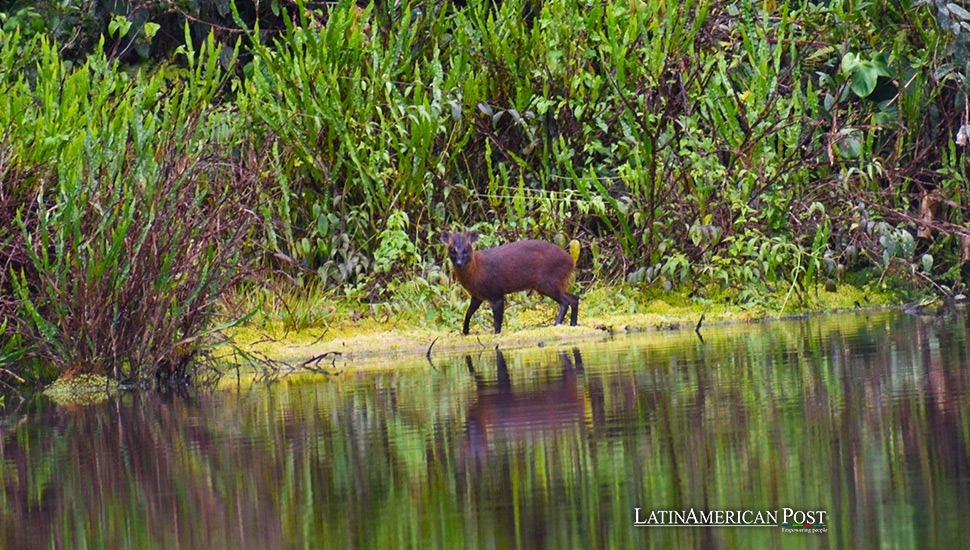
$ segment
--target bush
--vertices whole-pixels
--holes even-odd
[[[162,74],[129,76],[99,53],[73,70],[64,64],[46,39],[38,38],[26,44],[39,58],[34,76],[14,79],[4,66],[2,121],[0,212],[0,288],[5,296],[0,314],[19,336],[28,357],[70,373],[95,373],[139,380],[149,376],[183,380],[204,348],[221,292],[246,273],[250,259],[243,253],[256,218],[248,207],[256,190],[256,154],[245,155],[229,122],[232,113],[212,103],[225,78],[215,61],[221,53],[210,43],[199,52],[186,50],[192,81],[169,80]],[[14,37],[0,34],[0,58],[9,62],[8,48],[23,47]]]

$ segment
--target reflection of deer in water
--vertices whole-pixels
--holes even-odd
[[[572,358],[564,351],[559,356],[563,369],[559,380],[534,390],[517,392],[513,390],[506,362],[503,353],[496,349],[497,383],[489,384],[475,370],[470,356],[465,355],[465,362],[477,385],[477,400],[465,415],[469,450],[477,457],[484,457],[488,451],[489,438],[501,440],[521,440],[525,435],[573,427],[580,424],[584,417],[584,401],[582,392],[578,386],[578,376],[584,369],[579,349],[573,349]]]

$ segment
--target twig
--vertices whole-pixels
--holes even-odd
[[[436,369],[431,359],[431,352],[434,345],[438,339],[440,337],[436,337],[432,342],[429,347],[426,353],[426,358],[432,368],[436,370]]]
[[[314,345],[318,343],[326,336],[329,331],[329,327],[327,327],[321,335],[312,342],[303,347],[309,347]]]
[[[712,305],[708,304],[703,311],[695,327],[695,332],[698,337],[703,344],[704,340],[700,331],[703,322],[707,312]]]
[[[915,270],[911,270],[913,274],[923,279],[928,282],[940,292],[948,298],[952,298],[953,293],[947,290],[924,273]]]
[[[335,361],[337,357],[341,357],[343,355],[342,352],[336,351],[329,351],[322,354],[313,357],[307,360],[299,365],[300,368],[307,368],[312,362],[314,367],[317,367],[318,363],[329,356],[331,356],[331,364],[335,369]]]
[[[5,368],[0,368],[0,372],[4,373],[8,375],[16,380],[21,384],[25,383],[25,380],[13,372]]]

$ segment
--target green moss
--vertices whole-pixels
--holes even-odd
[[[86,374],[68,378],[62,377],[57,379],[43,390],[43,394],[59,404],[92,404],[106,400],[110,392],[117,390],[118,386],[117,382],[101,375]]]
[[[310,296],[309,301],[329,301],[332,312],[343,312],[327,316],[325,325],[296,330],[284,330],[279,322],[252,323],[236,329],[231,334],[240,348],[290,363],[298,363],[327,352],[338,352],[340,362],[368,359],[367,363],[379,367],[379,358],[390,360],[403,356],[422,356],[434,342],[434,352],[477,350],[500,345],[504,348],[534,347],[556,342],[597,339],[610,332],[637,332],[647,330],[694,327],[703,314],[705,326],[722,323],[741,322],[800,314],[899,304],[898,297],[887,292],[880,293],[843,284],[832,293],[819,286],[818,292],[793,298],[781,292],[767,296],[757,305],[731,303],[729,297],[692,297],[683,292],[666,293],[661,290],[624,285],[603,285],[590,289],[581,296],[579,327],[553,326],[552,322],[558,306],[540,295],[521,294],[509,296],[502,335],[493,335],[491,311],[485,306],[474,316],[469,337],[460,334],[462,313],[467,305],[466,297],[453,304],[439,304],[443,308],[452,308],[441,316],[455,321],[444,323],[409,311],[393,301],[385,307],[398,312],[393,315],[366,316],[367,309],[340,302],[336,297],[325,300]],[[412,303],[413,297],[401,296],[401,304]],[[265,312],[265,318],[272,318],[273,312]]]
[[[703,314],[705,326],[781,317],[802,313],[833,311],[901,303],[898,296],[887,291],[879,293],[849,285],[840,285],[835,292],[819,291],[797,301],[789,299],[784,308],[785,296],[780,293],[765,297],[761,305],[731,303],[729,297],[692,297],[683,292],[666,293],[656,289],[622,285],[605,285],[592,288],[582,295],[579,327],[551,325],[558,306],[539,295],[520,294],[509,297],[502,335],[492,334],[492,314],[486,306],[475,315],[470,336],[460,335],[461,321],[468,300],[463,296],[451,303],[431,305],[450,309],[442,314],[455,320],[445,324],[404,307],[415,299],[411,296],[402,296],[400,303],[392,302],[386,306],[398,310],[395,315],[366,315],[376,310],[330,296],[307,296],[307,303],[326,303],[330,306],[319,325],[288,331],[273,310],[260,311],[261,323],[252,322],[231,330],[230,335],[242,349],[294,365],[328,352],[335,352],[319,363],[326,368],[332,361],[338,372],[349,365],[369,371],[397,368],[401,358],[420,359],[432,348],[435,357],[445,353],[491,349],[497,345],[505,349],[533,348],[579,341],[592,342],[612,333],[637,332],[675,328],[693,329]],[[103,376],[84,375],[57,379],[43,393],[60,404],[84,404],[102,401],[119,386]],[[261,378],[259,371],[244,371],[238,377],[224,376],[223,383],[234,386],[238,384],[250,385]],[[282,378],[289,384],[320,380],[317,374],[302,376],[297,373]],[[692,330],[686,330],[677,337],[696,338]],[[713,330],[704,337],[716,337]]]

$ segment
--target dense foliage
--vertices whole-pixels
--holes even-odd
[[[875,282],[890,274],[957,295],[970,253],[964,149],[970,139],[966,90],[970,89],[970,11],[948,2],[764,2],[697,0],[577,0],[341,5],[281,1],[258,4],[105,1],[14,3],[0,30],[0,314],[7,325],[0,358],[36,355],[65,368],[139,377],[198,355],[220,299],[246,273],[258,288],[295,285],[362,302],[389,301],[404,288],[447,312],[446,281],[436,237],[441,228],[463,225],[479,228],[485,245],[527,236],[582,243],[579,286],[602,280],[719,295],[746,304],[783,296],[785,305],[860,272]]]

